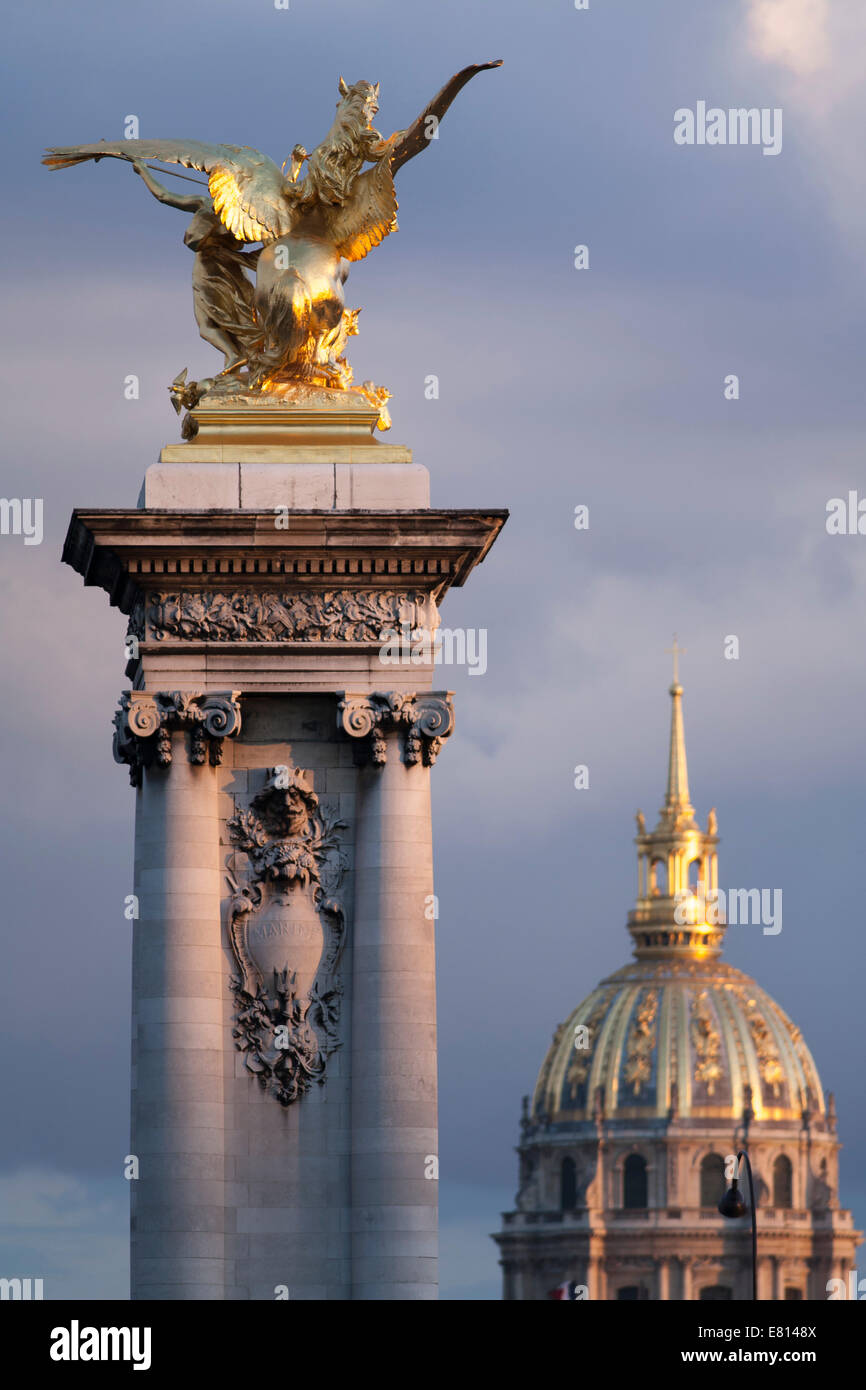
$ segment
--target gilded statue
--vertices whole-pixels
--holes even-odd
[[[171,386],[174,402],[191,407],[207,393],[291,395],[299,386],[359,391],[387,417],[384,403],[390,393],[368,381],[355,388],[344,354],[347,338],[357,332],[357,309],[346,309],[344,287],[350,267],[397,229],[394,175],[437,136],[439,122],[461,89],[476,73],[502,65],[500,60],[465,67],[446,84],[409,127],[384,138],[372,124],[379,107],[379,84],[360,81],[348,86],[341,77],[335,120],[325,139],[309,153],[298,144],[282,168],[254,148],[181,139],[127,140],[50,148],[43,162],[54,170],[108,157],[130,161],[151,193],[163,203],[192,214],[184,241],[195,253],[193,284],[195,317],[202,337],[224,354],[224,367],[213,379],[189,383],[183,371]],[[198,170],[207,175],[207,194],[176,197],[156,181],[145,161],[151,159]],[[260,251],[244,251],[244,246],[259,243]],[[255,284],[246,277],[255,264]]]

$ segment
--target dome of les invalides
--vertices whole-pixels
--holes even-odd
[[[828,1279],[846,1277],[860,1236],[838,1199],[838,1142],[833,1098],[824,1094],[814,1061],[798,1027],[757,982],[720,958],[726,923],[766,921],[767,904],[758,890],[719,893],[715,810],[702,831],[690,802],[680,685],[674,674],[666,799],[652,832],[637,812],[638,896],[628,920],[635,959],[600,982],[557,1028],[521,1122],[520,1181],[515,1210],[504,1214],[499,1244],[506,1300],[560,1297],[564,1287],[587,1299],[738,1299],[751,1297],[750,1215],[727,1221],[717,1210],[737,1150],[747,1150],[755,1176],[759,1234],[758,1297],[768,1299],[824,1299]]]

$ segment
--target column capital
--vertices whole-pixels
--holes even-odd
[[[375,766],[383,766],[387,760],[386,733],[390,730],[402,731],[404,736],[404,761],[408,766],[421,762],[428,767],[434,763],[444,741],[454,729],[453,691],[413,693],[389,692],[356,693],[341,692],[338,708],[338,726],[353,738],[365,741],[359,747],[356,759],[359,763],[370,762]]]
[[[154,692],[126,691],[121,694],[119,707],[114,716],[113,751],[115,762],[129,764],[131,785],[141,785],[142,768],[153,763],[167,767],[172,761],[171,732],[189,728],[191,735],[188,753],[190,763],[218,765],[222,757],[222,740],[238,733],[241,727],[240,692]]]

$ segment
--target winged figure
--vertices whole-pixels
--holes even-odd
[[[183,242],[195,253],[192,281],[195,319],[202,338],[223,353],[225,375],[248,363],[262,337],[253,307],[253,286],[244,271],[255,267],[260,251],[242,251],[242,244],[223,224],[214,210],[211,195],[197,196],[179,195],[167,189],[154,178],[148,166],[136,159],[131,165],[155,198],[163,204],[192,214]]]
[[[207,299],[197,298],[197,318],[202,335],[225,352],[226,362],[221,378],[231,378],[231,390],[274,392],[297,383],[349,389],[353,375],[342,354],[348,336],[357,331],[357,311],[345,308],[344,286],[351,263],[362,259],[397,228],[394,175],[438,135],[438,124],[463,86],[479,72],[502,65],[501,60],[466,66],[445,85],[410,126],[384,139],[372,123],[379,108],[379,85],[360,80],[349,87],[341,77],[335,120],[325,139],[310,154],[298,144],[282,168],[254,148],[186,140],[126,140],[51,148],[42,162],[55,170],[110,156],[134,162],[139,173],[147,159],[203,171],[207,176],[208,199],[171,199],[155,181],[146,181],[159,200],[194,212],[203,224],[208,218],[225,229],[218,259],[213,254],[199,277],[209,277]],[[234,319],[245,300],[242,281],[242,248],[245,243],[261,243],[245,324],[233,323],[227,339],[225,304],[214,332],[215,316],[205,307],[221,297],[213,292],[220,265],[233,267],[227,294]],[[187,403],[195,383],[186,383]],[[372,393],[389,394],[365,382]]]

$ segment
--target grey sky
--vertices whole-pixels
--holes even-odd
[[[654,814],[663,796],[671,632],[679,632],[692,795],[701,816],[719,807],[721,884],[784,889],[782,935],[731,928],[725,957],[754,974],[802,1028],[841,1116],[843,1199],[866,1224],[866,1134],[857,1025],[863,992],[862,922],[864,538],[826,536],[826,500],[863,489],[864,172],[858,143],[866,102],[859,79],[866,26],[853,5],[789,0],[781,22],[775,0],[716,6],[639,0],[577,12],[568,0],[420,5],[294,0],[286,13],[265,2],[155,2],[147,10],[108,3],[13,5],[6,20],[6,194],[3,495],[45,498],[45,544],[1,538],[6,824],[1,1180],[8,1273],[38,1274],[51,1254],[54,1296],[115,1287],[124,1257],[128,1103],[129,933],[121,911],[131,878],[133,795],[110,754],[110,722],[123,678],[123,619],[58,560],[71,507],[133,505],[144,469],[178,433],[165,388],[181,367],[203,376],[216,361],[192,323],[184,218],[152,201],[128,169],[107,163],[54,174],[39,166],[43,146],[121,136],[124,116],[138,114],[142,132],[255,144],[281,162],[298,140],[311,149],[331,120],[338,78],[382,80],[380,130],[404,127],[453,70],[472,60],[506,59],[462,93],[429,151],[399,175],[400,232],[351,272],[347,302],[365,306],[350,355],[358,380],[370,376],[394,390],[392,441],[410,445],[432,474],[434,506],[509,506],[513,517],[484,566],[445,602],[444,622],[488,629],[488,673],[442,672],[457,692],[458,731],[434,770],[440,979],[444,1297],[499,1297],[496,1252],[486,1237],[513,1191],[519,1097],[531,1088],[554,1026],[630,951],[624,918],[634,899],[633,810]],[[672,113],[697,102],[784,108],[784,149],[675,147]],[[123,400],[125,374],[141,376],[141,400]],[[590,270],[571,268],[576,243],[590,245]],[[590,790],[574,791],[572,767],[589,764]],[[741,400],[723,400],[723,378],[740,375]],[[590,530],[573,530],[575,504],[590,505]],[[723,660],[723,638],[739,635],[741,660]],[[440,376],[440,400],[424,400],[427,374]],[[78,1213],[58,1244],[58,1212]]]

